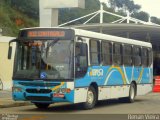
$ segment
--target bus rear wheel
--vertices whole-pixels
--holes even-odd
[[[133,82],[130,86],[129,95],[130,96],[126,98],[127,102],[132,103],[135,101],[136,91],[136,87],[134,83]]]
[[[95,88],[92,86],[90,86],[87,93],[87,98],[85,103],[83,103],[83,108],[87,110],[87,109],[91,109],[94,108],[95,105],[97,101],[97,94]]]
[[[129,91],[129,96],[128,97],[120,98],[118,99],[122,102],[124,102],[127,103],[125,102],[129,103],[133,103],[135,99],[136,93],[136,87],[134,83],[131,83]]]
[[[40,109],[44,109],[48,108],[50,104],[46,103],[34,103],[36,107]]]

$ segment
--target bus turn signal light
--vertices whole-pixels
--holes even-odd
[[[66,93],[70,93],[71,91],[72,90],[67,88],[66,91]]]

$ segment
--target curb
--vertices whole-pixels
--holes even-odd
[[[0,108],[7,108],[16,107],[23,106],[34,105],[32,103],[28,102],[24,102],[20,103],[13,103],[9,104],[5,105],[7,104],[1,105],[0,103]]]

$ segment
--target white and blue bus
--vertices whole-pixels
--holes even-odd
[[[12,47],[10,46],[11,42],[16,42],[16,50],[14,66],[13,81],[13,99],[17,101],[19,100],[24,101],[30,101],[35,104],[39,108],[47,108],[51,103],[60,102],[81,103],[85,109],[92,109],[99,100],[113,99],[122,98],[122,99],[132,103],[134,100],[136,95],[144,95],[152,90],[153,71],[152,54],[152,47],[150,43],[124,38],[83,30],[68,28],[55,28],[29,28],[20,30],[18,38],[9,42],[9,50],[8,59],[10,59]]]

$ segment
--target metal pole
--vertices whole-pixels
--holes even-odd
[[[123,18],[125,19],[126,17],[113,13],[107,11],[103,11],[104,13],[118,17]]]
[[[58,26],[64,26],[66,25],[74,22],[87,17],[91,16],[93,17],[89,18],[86,22],[82,23],[85,24],[87,23],[98,15],[98,13],[100,14],[100,18],[99,20],[101,21],[98,21],[102,24],[104,21],[104,13],[107,14],[118,17],[121,19],[111,22],[114,23],[118,22],[120,23],[124,21],[125,20],[127,20],[127,23],[130,23],[130,21],[135,22],[135,24],[140,23],[150,25],[160,26],[160,25],[150,22],[152,21],[150,20],[147,22],[141,20],[131,17],[131,14],[134,12],[130,13],[127,9],[127,16],[118,15],[118,14],[107,11],[105,11],[103,7],[104,7],[103,5],[103,1],[99,0],[100,2],[100,10],[96,11],[97,12],[91,13],[89,14],[78,18],[62,24]]]
[[[103,10],[104,12],[103,7],[103,3],[101,1],[100,6],[100,23],[103,23]]]
[[[78,18],[65,23],[59,25],[59,26],[63,26],[68,24],[79,20],[87,17],[93,15],[97,13],[97,10],[96,12],[83,16]]]
[[[120,19],[119,19],[115,21],[114,21],[110,23],[115,23],[119,22],[123,20],[126,20],[122,18]]]
[[[127,23],[130,23],[130,14],[128,10],[126,11],[127,13]]]
[[[86,24],[87,23],[99,14],[99,12],[98,12],[89,19],[85,22],[82,24]]]
[[[152,24],[151,20],[151,16],[149,14],[148,19],[148,23],[151,24]]]

